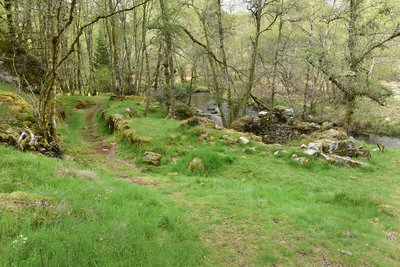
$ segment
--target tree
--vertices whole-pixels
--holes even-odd
[[[356,99],[360,97],[366,97],[371,99],[381,105],[385,105],[386,99],[391,95],[391,91],[383,86],[370,75],[369,69],[369,65],[374,55],[378,50],[383,49],[393,40],[400,36],[400,24],[396,17],[398,6],[392,6],[389,1],[374,2],[363,0],[350,0],[339,3],[333,2],[326,10],[333,15],[322,16],[324,23],[331,27],[337,26],[338,23],[346,28],[346,38],[342,38],[338,34],[335,38],[337,47],[346,47],[345,55],[339,58],[335,50],[327,50],[321,45],[316,49],[316,53],[308,58],[311,65],[315,67],[320,71],[338,88],[343,92],[347,108],[346,113],[343,119],[343,129],[349,131],[356,104]],[[320,42],[319,40],[314,43]]]

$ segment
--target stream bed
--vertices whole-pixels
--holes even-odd
[[[196,109],[200,110],[205,113],[210,115],[213,120],[219,123],[222,123],[220,112],[215,100],[210,92],[199,92],[192,94],[191,102],[191,106]],[[400,138],[370,134],[358,133],[353,132],[349,135],[358,140],[363,141],[369,144],[377,144],[384,147],[389,148],[400,148]],[[249,106],[248,115],[257,115],[257,111],[253,108]],[[223,108],[225,109],[225,113],[228,114],[228,108],[226,103],[224,103]]]

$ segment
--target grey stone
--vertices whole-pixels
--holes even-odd
[[[148,164],[158,166],[160,165],[162,156],[160,154],[152,152],[145,152],[142,157],[142,161]]]
[[[245,137],[240,137],[239,140],[241,143],[245,145],[249,143],[250,141]]]

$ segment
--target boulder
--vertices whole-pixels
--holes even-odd
[[[195,157],[190,163],[188,167],[189,170],[193,172],[203,172],[205,171],[205,167],[204,163],[202,159]]]
[[[316,128],[317,128],[315,123],[311,123],[299,121],[294,123],[294,129],[298,130],[299,132],[304,134],[308,134],[316,130]]]
[[[142,161],[150,165],[158,166],[160,165],[162,156],[160,154],[153,152],[145,152],[142,157]]]
[[[327,141],[323,143],[323,151],[324,153],[333,154],[341,156],[345,156],[352,157],[357,156],[357,150],[355,145],[353,141],[349,140],[345,140],[341,141]]]
[[[356,161],[348,157],[346,157],[330,154],[332,155],[321,154],[326,160],[336,165],[347,166],[354,167],[352,168],[361,167],[368,167],[368,164],[362,162]]]
[[[317,151],[322,152],[323,148],[323,144],[321,143],[313,142],[309,142],[311,143],[308,143],[307,147],[308,149],[312,149]]]

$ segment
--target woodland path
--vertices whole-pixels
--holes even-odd
[[[206,257],[205,260],[213,265],[214,260],[222,260],[224,265],[249,266],[256,252],[254,243],[258,239],[252,234],[245,234],[238,225],[230,221],[233,217],[227,217],[214,209],[211,215],[206,215],[214,204],[210,203],[204,199],[199,199],[188,197],[185,189],[188,185],[187,182],[182,183],[178,181],[171,183],[166,182],[155,175],[154,179],[147,177],[142,177],[140,169],[131,161],[121,158],[118,154],[118,144],[114,142],[112,138],[102,135],[99,130],[99,126],[96,119],[96,112],[101,108],[101,104],[97,104],[90,108],[85,110],[80,110],[85,125],[80,129],[80,134],[90,154],[87,156],[87,160],[95,171],[101,170],[117,178],[126,180],[132,184],[152,188],[163,194],[169,194],[172,200],[178,206],[196,207],[196,209],[189,208],[190,212],[187,214],[189,221],[197,221],[201,226],[200,235],[203,243],[216,253]],[[210,216],[224,220],[223,224],[209,225]],[[221,249],[226,250],[222,259],[217,259],[222,256],[217,252]]]
[[[158,184],[156,181],[153,181],[137,176],[140,171],[135,164],[118,156],[117,151],[118,147],[117,143],[109,141],[99,133],[98,125],[96,121],[96,113],[102,105],[98,104],[84,111],[85,122],[85,126],[80,129],[82,138],[87,144],[89,149],[92,153],[90,158],[94,163],[98,163],[104,171],[108,172],[119,178],[124,179],[134,184],[150,186],[154,186]]]

